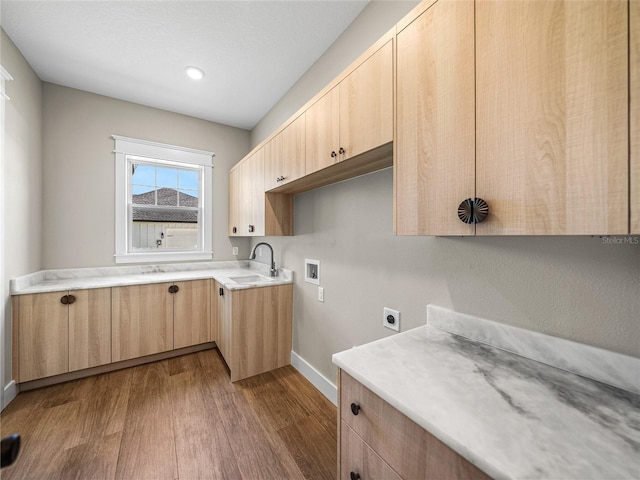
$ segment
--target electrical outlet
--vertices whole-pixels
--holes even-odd
[[[324,291],[323,287],[318,287],[318,299],[320,302],[324,302]]]
[[[233,255],[237,256],[238,254],[238,247],[233,247],[232,250],[232,255]]]
[[[384,307],[383,312],[383,326],[387,328],[391,329],[395,331],[399,331],[400,323],[400,312],[386,307]]]

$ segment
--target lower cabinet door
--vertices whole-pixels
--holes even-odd
[[[66,296],[68,292],[54,292],[19,296],[16,302],[18,309],[19,333],[18,344],[18,382],[24,382],[69,372],[69,324],[68,320],[69,308],[66,303],[62,303],[61,299]]]
[[[69,371],[80,370],[110,363],[111,359],[111,288],[102,288],[87,290],[76,290],[69,292],[73,299],[73,303],[69,305]]]
[[[400,476],[347,425],[344,421],[340,421],[341,428],[340,437],[341,446],[340,457],[340,473],[339,478],[342,480],[350,480],[354,479],[367,480],[379,479],[380,480],[401,480]]]
[[[174,348],[176,349],[204,343],[210,341],[211,333],[210,295],[211,291],[211,280],[201,280],[177,282],[173,285],[179,289],[173,294],[174,306]]]
[[[115,362],[162,352],[173,349],[173,294],[168,291],[173,283],[164,283],[118,287],[112,288],[112,358]]]
[[[231,292],[220,284],[216,282],[217,290],[217,305],[218,311],[217,324],[218,330],[216,342],[219,350],[229,367],[231,367],[231,350],[232,336],[231,301],[232,303]]]

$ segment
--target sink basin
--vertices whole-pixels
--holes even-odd
[[[229,277],[230,280],[238,284],[251,285],[262,284],[266,283],[270,283],[274,280],[272,278],[260,275],[246,275],[244,276]]]

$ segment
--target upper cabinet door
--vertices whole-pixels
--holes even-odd
[[[286,184],[305,175],[305,114],[303,113],[276,136],[265,145],[264,150],[265,159],[264,174],[264,189],[267,191]]]
[[[440,0],[397,34],[397,125],[394,161],[395,187],[395,227],[397,235],[473,235],[475,230],[473,226],[462,223],[457,216],[458,205],[465,199],[474,196],[475,182],[475,130],[474,33],[474,4],[470,1],[458,1]]]
[[[476,193],[490,205],[489,218],[476,226],[476,234],[493,235],[626,234],[628,230],[628,140],[629,102],[627,66],[628,44],[627,1],[521,1],[481,0],[476,3],[476,90],[477,124]]]
[[[339,84],[339,142],[337,146],[341,161],[353,157],[389,142],[393,141],[393,45],[390,40]]]
[[[313,105],[305,112],[306,120],[306,160],[305,175],[309,174],[334,164],[338,161],[339,137],[339,90],[337,85]]]
[[[242,188],[242,169],[243,165],[239,164],[229,172],[229,200],[228,235],[231,236],[241,236],[240,228],[242,224],[242,206],[244,195]]]
[[[264,148],[261,148],[253,154],[250,158],[246,160],[243,171],[245,188],[250,200],[246,214],[247,222],[246,228],[249,236],[265,236],[265,199],[264,176]]]
[[[630,108],[631,159],[630,163],[631,171],[631,179],[630,183],[631,193],[631,219],[630,234],[640,234],[640,1],[636,0],[631,0],[629,5],[630,45]]]
[[[229,236],[263,236],[265,221],[264,176],[264,148],[261,148],[235,166],[229,173]]]

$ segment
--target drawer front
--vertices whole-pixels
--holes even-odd
[[[357,477],[361,480],[371,480],[375,479],[388,480],[401,480],[397,473],[377,454],[343,421],[340,422],[341,428],[340,437],[341,441],[340,464],[340,480],[350,480]]]
[[[340,370],[340,415],[342,420],[354,430],[378,455],[384,459],[401,478],[410,479],[490,479],[487,475],[396,409],[344,372]]]
[[[416,479],[425,478],[427,444],[424,430],[390,405],[347,374],[341,370],[340,387],[340,404],[341,418],[368,444],[381,456],[385,459],[400,476],[407,479]],[[356,407],[357,415],[352,412],[352,404]]]

